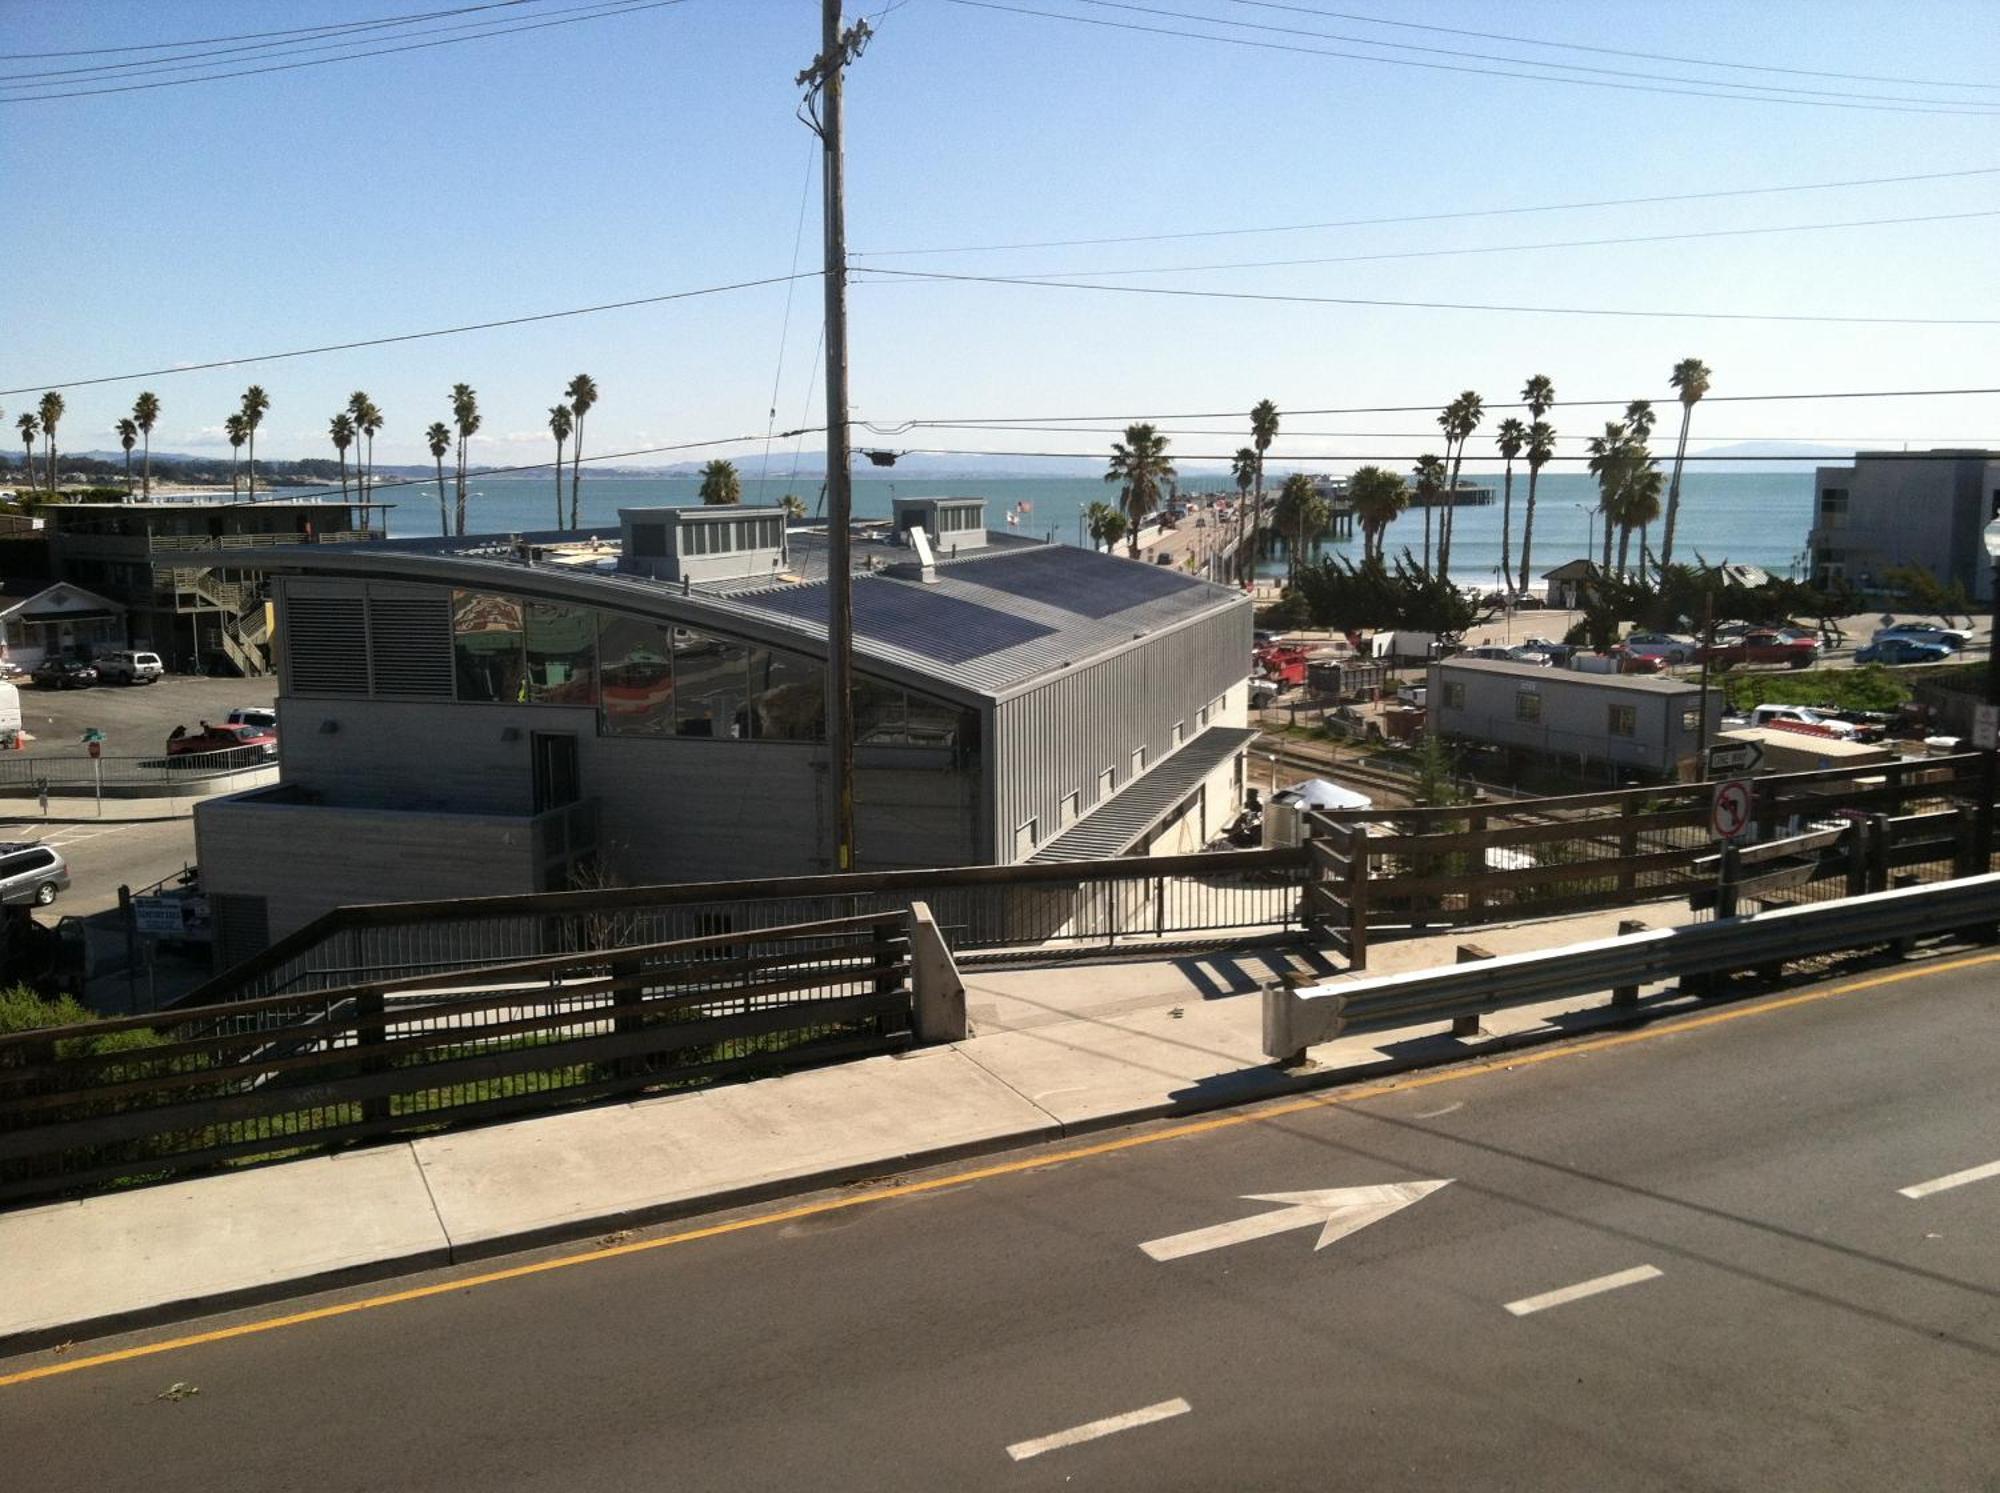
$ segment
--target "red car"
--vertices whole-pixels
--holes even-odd
[[[1723,669],[1742,664],[1772,664],[1798,668],[1809,667],[1818,661],[1820,653],[1818,644],[1811,637],[1767,631],[1753,631],[1700,650],[1697,656]]]
[[[177,728],[166,744],[166,752],[169,757],[245,748],[257,749],[261,757],[276,757],[278,748],[278,740],[275,732],[267,728],[250,724],[233,724],[213,725],[204,721],[199,732],[187,733],[184,728]]]

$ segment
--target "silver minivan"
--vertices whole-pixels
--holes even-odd
[[[134,685],[153,683],[163,676],[164,670],[162,661],[156,653],[145,651],[121,650],[100,654],[93,662],[101,681]]]
[[[59,892],[70,887],[70,874],[66,863],[57,851],[45,845],[30,842],[0,844],[0,903],[10,904],[29,903],[40,906],[52,904]]]

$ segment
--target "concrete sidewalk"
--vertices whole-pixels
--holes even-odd
[[[973,1036],[965,1042],[685,1094],[603,1105],[316,1158],[0,1214],[0,1252],[9,1288],[0,1294],[0,1349],[15,1349],[727,1207],[1159,1116],[1192,1112],[1475,1054],[1486,1046],[1541,1039],[1615,1018],[1602,996],[1495,1016],[1480,1038],[1453,1039],[1438,1027],[1341,1039],[1313,1050],[1306,1071],[1273,1068],[1260,1052],[1260,988],[1286,968],[1285,954],[1265,952],[975,972],[966,981]],[[1497,955],[1610,936],[1623,915],[1665,926],[1688,916],[1683,902],[1487,929],[1376,946],[1371,975],[1453,962],[1457,944],[1471,938]]]

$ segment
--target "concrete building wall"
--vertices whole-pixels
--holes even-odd
[[[1812,572],[1818,576],[1842,576],[1865,589],[1880,584],[1883,571],[1896,566],[1919,566],[1946,582],[1958,581],[1977,604],[1992,601],[1991,573],[1979,532],[2000,510],[2000,463],[1983,452],[1967,452],[1953,460],[1927,453],[1863,453],[1849,466],[1820,467],[1816,473],[1814,522],[1810,537]]]
[[[1634,688],[1620,680],[1559,670],[1504,666],[1489,668],[1471,662],[1432,665],[1426,695],[1432,729],[1446,735],[1550,755],[1637,769],[1660,777],[1673,774],[1682,760],[1696,756],[1702,739],[1699,722],[1700,694],[1698,687],[1671,685]],[[1630,736],[1612,733],[1612,707],[1623,706],[1634,712]],[[1722,691],[1711,691],[1708,716],[1711,731],[1721,715]],[[1525,714],[1521,702],[1525,694],[1539,702]]]
[[[1152,833],[1142,850],[1149,856],[1162,857],[1196,853],[1206,849],[1209,841],[1219,834],[1236,816],[1240,809],[1244,759],[1238,755],[1219,765],[1184,799],[1177,812]]]
[[[1240,607],[1143,640],[1125,652],[1064,674],[998,704],[988,749],[993,758],[994,788],[993,830],[996,860],[1026,859],[1021,827],[1034,820],[1038,844],[1065,826],[1064,798],[1077,794],[1079,818],[1115,792],[1139,776],[1134,754],[1144,750],[1146,766],[1157,763],[1175,748],[1174,727],[1179,722],[1185,740],[1246,704],[1253,610],[1246,599]]]

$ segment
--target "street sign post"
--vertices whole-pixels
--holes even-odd
[[[1754,772],[1764,759],[1763,747],[1755,741],[1744,740],[1713,743],[1706,748],[1706,776],[1713,779],[1734,776],[1742,776]]]
[[[1754,795],[1752,784],[1743,778],[1717,783],[1711,805],[1711,828],[1717,838],[1727,841],[1735,841],[1747,834],[1753,821]]]

